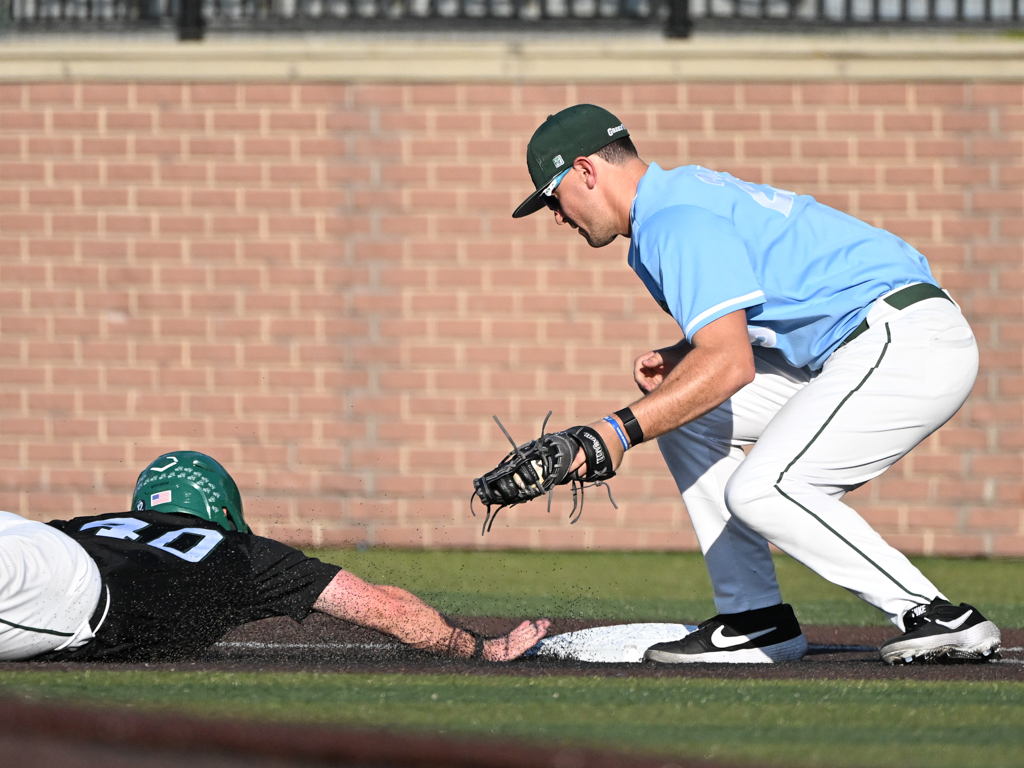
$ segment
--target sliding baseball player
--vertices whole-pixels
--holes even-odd
[[[216,642],[230,629],[263,618],[287,615],[299,622],[314,610],[392,635],[410,647],[442,655],[498,662],[518,657],[545,636],[549,621],[524,622],[507,635],[489,639],[451,624],[442,615],[410,593],[395,586],[371,585],[341,568],[310,557],[284,544],[252,534],[244,519],[241,496],[231,476],[211,456],[181,450],[161,456],[139,475],[130,511],[42,524],[0,511],[0,660],[143,661],[189,658]]]

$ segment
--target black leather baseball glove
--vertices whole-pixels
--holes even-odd
[[[549,419],[545,418],[539,438],[517,446],[498,419],[493,417],[514,448],[493,470],[474,480],[474,495],[471,499],[471,510],[475,516],[472,501],[478,498],[487,508],[482,533],[487,533],[500,509],[547,495],[549,512],[554,486],[571,483],[574,503],[570,515],[574,524],[582,512],[583,489],[597,485],[614,476],[611,458],[604,440],[597,432],[586,426],[576,426],[563,431],[549,434],[543,431]],[[581,448],[587,458],[581,475],[580,470],[568,471]]]

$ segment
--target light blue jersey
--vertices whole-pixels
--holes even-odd
[[[925,257],[900,238],[817,202],[814,198],[745,182],[727,174],[689,165],[666,172],[653,162],[640,182],[631,212],[632,231],[629,263],[656,300],[676,319],[687,339],[713,320],[736,310],[745,309],[751,344],[777,348],[793,366],[817,369],[866,316],[873,301],[885,293],[917,282],[935,283]]]

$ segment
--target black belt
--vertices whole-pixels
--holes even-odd
[[[897,310],[901,310],[914,304],[928,299],[939,298],[952,302],[950,298],[942,289],[935,285],[927,283],[918,283],[898,290],[882,299]],[[868,330],[869,325],[866,317],[846,338],[838,347],[844,346]]]

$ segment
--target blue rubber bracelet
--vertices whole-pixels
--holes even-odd
[[[619,438],[624,450],[628,452],[630,445],[622,428],[616,420],[611,416],[606,416],[603,420],[611,424]]]

